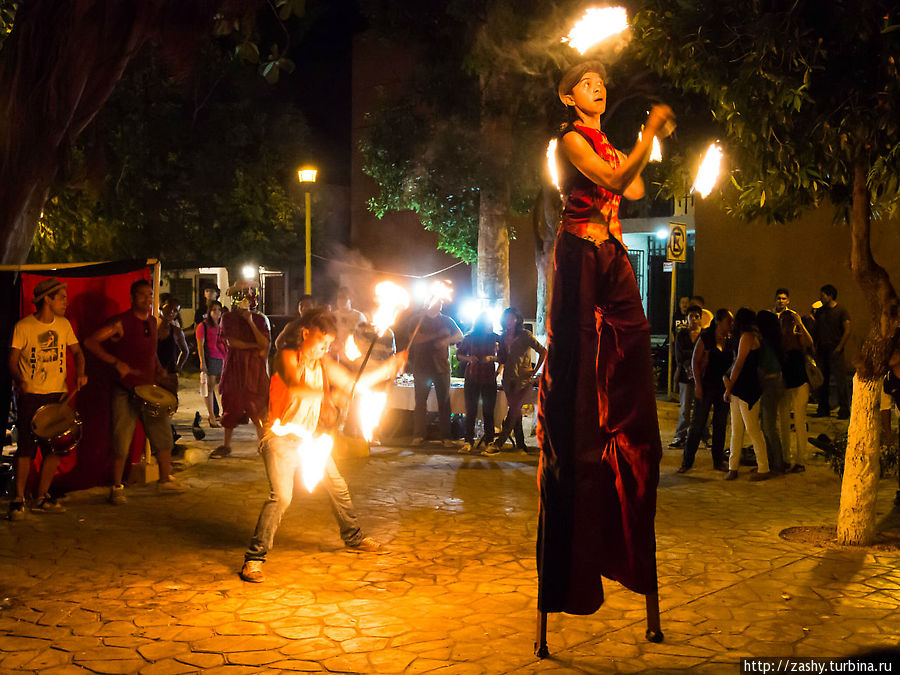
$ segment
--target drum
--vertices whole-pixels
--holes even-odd
[[[32,418],[31,427],[32,432],[44,456],[50,453],[59,456],[65,456],[77,447],[82,437],[82,421],[77,412],[68,405],[63,403],[51,403],[40,407]]]
[[[177,396],[168,390],[158,385],[137,385],[133,391],[135,399],[146,413],[155,418],[170,417],[175,413],[178,407],[178,401]]]

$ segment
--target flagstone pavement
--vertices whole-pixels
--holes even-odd
[[[0,522],[0,673],[268,673],[283,672],[422,673],[653,672],[737,673],[741,656],[844,656],[900,644],[900,553],[895,549],[844,549],[791,542],[778,536],[785,527],[834,525],[839,502],[839,479],[821,462],[811,464],[806,472],[757,483],[747,482],[747,470],[733,483],[712,470],[708,451],[701,449],[695,470],[679,476],[680,451],[664,451],[657,521],[659,579],[664,643],[645,641],[643,598],[607,581],[606,604],[593,616],[549,615],[549,660],[533,657],[536,596],[535,549],[537,504],[536,455],[505,452],[495,457],[467,456],[438,448],[374,447],[370,456],[340,460],[366,531],[386,544],[385,555],[357,554],[343,549],[324,491],[298,491],[277,535],[263,584],[245,584],[236,575],[268,487],[251,432],[242,428],[232,458],[186,464],[177,476],[189,489],[181,495],[157,495],[152,486],[129,488],[125,506],[108,505],[101,488],[69,494],[64,515],[29,514],[25,522]],[[881,481],[878,518],[900,531],[892,504],[897,478]],[[188,380],[177,420],[184,424],[199,406]],[[220,442],[222,430],[207,430],[207,441],[189,443],[201,456]],[[660,402],[664,441],[671,437],[675,406]],[[837,421],[816,422],[833,431]]]

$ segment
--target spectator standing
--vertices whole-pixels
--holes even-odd
[[[695,403],[695,391],[692,361],[694,350],[701,331],[700,320],[702,309],[697,305],[690,305],[686,310],[687,322],[678,328],[675,338],[674,349],[676,369],[675,374],[676,382],[678,387],[680,404],[678,423],[673,440],[668,447],[677,448],[683,448],[686,443],[692,417],[692,413]]]
[[[235,302],[235,308],[223,316],[221,323],[222,334],[226,341],[227,349],[220,385],[223,412],[221,423],[225,430],[223,444],[215,449],[209,457],[216,458],[228,457],[232,452],[231,441],[234,429],[248,420],[254,424],[258,437],[262,437],[266,413],[269,381],[266,367],[269,348],[270,330],[268,319],[257,311],[257,299],[253,282],[239,281],[228,289],[227,293]]]
[[[770,471],[777,474],[784,473],[785,461],[782,447],[778,421],[782,398],[785,394],[784,380],[782,375],[783,365],[783,354],[781,328],[780,320],[775,313],[767,310],[762,310],[757,315],[757,322],[762,341],[759,371],[761,388],[760,407],[761,428],[766,442],[767,454]]]
[[[36,310],[16,323],[10,345],[8,366],[16,392],[17,430],[15,494],[9,505],[8,517],[12,522],[25,518],[25,492],[32,462],[37,455],[37,444],[31,430],[32,419],[37,411],[46,404],[59,403],[67,391],[67,351],[71,351],[76,367],[75,392],[87,383],[84,356],[71,325],[65,317],[67,306],[66,284],[54,278],[48,278],[38,283],[34,289],[32,302]],[[38,502],[32,507],[35,512],[54,513],[64,512],[65,508],[48,492],[60,460],[57,454],[43,452],[37,491]]]
[[[177,390],[177,377],[188,357],[189,351],[184,333],[179,321],[180,303],[175,297],[169,296],[161,307],[157,325],[157,353],[160,363],[165,371],[171,375],[175,375],[174,381]]]
[[[850,390],[844,351],[850,335],[850,316],[848,311],[837,303],[838,290],[832,285],[827,283],[820,290],[821,307],[815,309],[813,314],[815,321],[815,343],[816,359],[824,377],[824,382],[817,394],[817,411],[814,416],[819,417],[828,417],[831,411],[830,398],[830,383],[833,378],[836,387],[839,419],[848,419],[850,415]]]
[[[454,320],[441,312],[443,302],[439,300],[425,309],[420,328],[412,343],[410,351],[410,365],[414,380],[415,398],[413,446],[425,443],[427,414],[427,399],[433,385],[437,399],[441,440],[444,447],[452,447],[450,424],[451,411],[450,404],[450,375],[449,346],[460,341],[463,336]],[[411,318],[411,332],[421,314],[415,312]]]
[[[287,335],[296,333],[299,329],[299,322],[303,316],[316,308],[316,303],[314,297],[309,294],[303,294],[298,303],[298,317],[294,319],[285,326],[276,338],[274,345],[276,350],[284,348],[284,341]]]
[[[472,330],[459,344],[457,350],[457,359],[466,364],[464,388],[466,407],[466,422],[464,444],[459,450],[460,454],[471,452],[475,444],[475,427],[479,401],[481,401],[484,432],[482,442],[487,447],[494,443],[494,413],[497,394],[496,369],[499,336],[493,332],[489,316],[484,312],[476,320]]]
[[[160,492],[180,491],[171,474],[171,455],[173,439],[168,417],[150,414],[133,396],[134,387],[141,385],[160,385],[172,390],[178,386],[171,381],[175,378],[163,369],[158,358],[157,322],[152,314],[153,300],[153,288],[146,279],[138,279],[130,287],[131,305],[130,309],[111,318],[85,341],[85,347],[101,360],[115,369],[116,377],[111,386],[111,447],[113,454],[113,484],[110,489],[109,502],[118,505],[127,502],[123,480],[137,421],[140,419],[152,452],[156,456],[159,467],[158,488]]]
[[[210,428],[220,428],[221,424],[214,410],[215,393],[222,373],[227,347],[221,328],[222,308],[220,301],[215,300],[210,303],[209,310],[206,317],[195,329],[195,337],[197,342],[201,373],[200,378],[201,395],[204,399],[208,413],[208,421]]]
[[[725,386],[724,398],[731,406],[731,438],[729,462],[729,470],[725,477],[726,481],[737,479],[740,462],[744,431],[750,436],[757,462],[757,471],[749,477],[751,481],[762,481],[771,477],[769,469],[765,439],[760,426],[759,409],[753,410],[761,395],[759,367],[762,350],[762,342],[756,322],[756,314],[748,308],[740,308],[735,316],[735,333],[738,337],[737,352],[730,373],[723,378]]]
[[[501,318],[502,332],[499,343],[498,360],[502,369],[501,382],[508,406],[508,412],[495,444],[488,445],[482,454],[491,455],[500,451],[508,438],[515,431],[516,448],[523,452],[527,452],[521,423],[524,400],[535,384],[535,377],[546,359],[547,349],[524,326],[524,318],[515,308],[511,307],[505,310]],[[536,365],[532,365],[532,351],[538,353],[538,361]]]
[[[366,315],[352,307],[348,288],[340,287],[337,293],[334,315],[337,322],[337,335],[332,347],[333,352],[341,362],[347,361],[344,352],[344,347],[348,336],[353,335],[360,324],[367,321]]]
[[[674,310],[670,332],[670,340],[673,344],[680,328],[688,324],[688,314],[691,304],[691,300],[689,296],[683,296],[679,298],[678,306]]]
[[[785,472],[804,472],[808,449],[806,416],[810,390],[806,369],[806,354],[813,346],[813,340],[800,315],[789,308],[789,295],[786,289],[780,289],[776,294],[776,309],[778,305],[778,295],[782,292],[787,301],[783,303],[783,309],[780,315],[780,320],[784,358],[782,369],[785,389],[782,399],[780,413],[782,450],[786,464]],[[791,414],[793,414],[793,424],[796,443],[791,444]]]
[[[194,325],[199,326],[208,313],[210,304],[215,301],[218,301],[220,294],[220,289],[216,285],[208,286],[203,289],[202,297],[194,314]]]
[[[705,300],[703,296],[697,295],[691,296],[691,304],[698,305],[701,309],[701,329],[705,329],[709,327],[714,318],[714,316],[712,312],[705,308]]]
[[[711,451],[714,469],[727,472],[724,453],[725,436],[728,417],[728,405],[724,399],[725,388],[723,379],[732,362],[731,337],[734,321],[731,311],[723,308],[716,312],[714,320],[707,329],[702,330],[695,345],[691,363],[695,389],[695,407],[683,454],[682,466],[676,472],[684,473],[693,467],[695,457],[712,409],[712,428]]]

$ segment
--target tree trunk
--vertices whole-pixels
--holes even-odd
[[[482,192],[480,197],[478,249],[478,276],[477,293],[478,297],[496,301],[501,301],[504,307],[509,306],[510,299],[509,282],[509,236],[507,219],[509,200]]]
[[[875,538],[876,512],[875,508],[880,470],[880,460],[879,405],[881,382],[877,380],[863,380],[854,375],[851,414],[841,492],[840,510],[838,520],[838,542],[847,545],[868,545]]]
[[[537,272],[537,306],[535,331],[536,335],[547,335],[547,319],[552,285],[554,244],[559,223],[561,203],[558,192],[544,185],[537,196],[532,213],[532,222],[535,246],[535,261]]]
[[[853,396],[837,530],[837,543],[851,545],[868,545],[874,540],[877,487],[880,472],[879,461],[880,426],[878,422],[879,389],[893,348],[898,321],[898,298],[885,270],[875,262],[871,252],[870,237],[871,216],[869,195],[866,182],[868,167],[866,157],[862,154],[854,163],[853,203],[850,217],[851,233],[851,268],[869,305],[872,318],[872,329],[863,344],[854,379]]]
[[[186,3],[174,0],[31,0],[20,4],[10,34],[0,52],[0,226],[0,264],[20,264],[26,261],[40,214],[54,180],[72,144],[105,103],[131,58],[149,39],[176,44],[178,52],[191,42],[185,37],[202,26],[211,28],[217,2],[201,0]]]

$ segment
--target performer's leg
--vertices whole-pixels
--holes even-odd
[[[114,486],[121,486],[139,414],[131,402],[129,392],[123,387],[117,384],[112,384],[111,391],[110,412],[111,416],[111,445],[113,456],[113,472],[112,481]]]
[[[414,372],[414,397],[415,401],[414,412],[414,436],[423,439],[425,438],[427,428],[426,424],[427,416],[427,401],[431,386],[430,375],[422,372]]]
[[[479,389],[481,397],[484,432],[484,440],[485,444],[490,444],[494,442],[494,419],[497,394],[496,383],[487,383],[479,385]]]
[[[466,413],[464,439],[467,443],[474,444],[476,418],[478,410],[478,406],[480,389],[480,385],[467,379],[464,383],[464,396],[466,408]]]
[[[173,445],[173,440],[169,426],[169,419],[165,417],[154,417],[141,411],[141,421],[150,444],[151,450],[156,457],[159,468],[159,483],[163,484],[171,480],[172,471],[171,462],[171,452]]]
[[[325,468],[325,474],[323,480],[324,485],[330,497],[332,509],[340,529],[340,536],[347,546],[356,546],[364,538],[358,523],[358,519],[346,481],[340,473],[335,464],[333,458],[329,456]]]
[[[730,455],[729,458],[729,473],[734,472],[738,472],[740,464],[744,430],[744,425],[737,397],[732,395],[730,405],[731,429]]]
[[[450,380],[449,371],[445,373],[436,373],[433,377],[435,392],[437,398],[439,418],[439,425],[441,436],[441,440],[451,440],[451,428]]]
[[[712,423],[711,452],[714,467],[718,468],[722,468],[726,465],[724,452],[726,435],[726,431],[730,410],[729,406],[720,395],[716,395],[716,399],[712,401],[713,410]]]
[[[706,426],[712,402],[708,396],[701,399],[697,399],[686,441],[683,453],[682,466],[685,470],[692,468],[702,435]]]
[[[285,512],[292,500],[294,480],[298,463],[298,455],[290,448],[283,448],[275,441],[267,441],[262,450],[262,455],[270,487],[270,495],[262,507],[250,545],[245,555],[245,561],[253,560],[264,561],[268,552],[273,545],[275,533]]]
[[[737,397],[733,397],[733,399],[738,398],[740,414],[748,434],[750,436],[757,462],[757,470],[758,474],[769,474],[769,465],[765,438],[760,425],[759,412],[755,405],[751,410],[746,402]]]
[[[60,456],[50,453],[42,458],[42,463],[37,494],[37,498],[40,499],[47,495],[53,479],[60,462]]]

